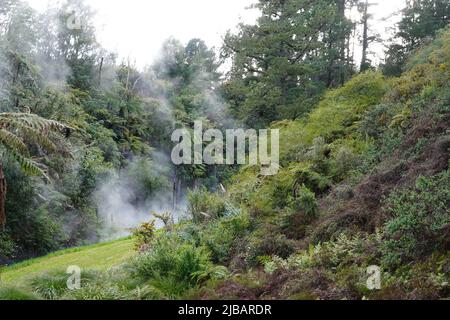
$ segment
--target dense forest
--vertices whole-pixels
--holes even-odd
[[[65,270],[53,270],[20,283],[0,283],[0,299],[441,299],[450,298],[450,174],[449,170],[450,140],[450,2],[446,0],[406,0],[390,40],[384,44],[384,57],[380,63],[373,57],[372,46],[381,39],[372,28],[371,4],[366,0],[254,0],[260,15],[254,25],[241,24],[223,36],[223,48],[210,48],[200,38],[183,43],[173,38],[166,40],[154,64],[141,68],[102,47],[96,38],[95,15],[85,0],[70,1],[40,14],[22,0],[0,0],[0,267],[62,250],[131,236],[136,246],[132,259],[110,270],[83,270],[81,290],[67,290]],[[198,119],[207,128],[271,128],[280,130],[280,163],[277,175],[261,176],[259,166],[229,165],[176,165],[171,163],[172,131],[182,128],[192,131]],[[367,267],[378,266],[382,272],[380,289],[367,288]],[[84,18],[78,29],[67,23],[74,9]]]

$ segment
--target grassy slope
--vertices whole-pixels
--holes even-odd
[[[75,265],[85,269],[107,270],[112,267],[120,264],[124,262],[134,254],[133,249],[133,239],[123,239],[120,240],[83,247],[64,250],[56,252],[44,257],[25,261],[21,263],[7,267],[1,274],[1,281],[6,283],[21,284],[26,278],[52,270],[65,270],[68,266]]]

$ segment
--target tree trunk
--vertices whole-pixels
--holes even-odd
[[[369,5],[368,0],[366,0],[363,11],[363,31],[362,52],[362,58],[360,70],[362,72],[368,70],[370,66],[367,60],[367,53],[369,44],[368,35],[368,22],[369,18],[368,11],[368,7]]]
[[[345,84],[347,70],[349,69],[348,61],[349,61],[346,56],[346,45],[349,40],[347,37],[342,37],[340,45],[340,59],[341,65],[339,75],[339,82],[341,86]],[[338,12],[342,23],[346,22],[346,0],[338,0]]]
[[[101,87],[102,74],[102,70],[104,61],[104,59],[102,56],[100,63],[99,71],[98,80],[98,86]]]
[[[7,188],[6,179],[4,175],[2,162],[1,164],[0,162],[0,226],[4,226],[6,223],[6,218],[5,205]]]

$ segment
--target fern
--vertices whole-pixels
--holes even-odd
[[[49,136],[49,132],[66,132],[71,130],[71,128],[57,121],[45,119],[34,114],[26,113],[0,113],[0,144],[14,157],[21,167],[24,172],[30,175],[39,175],[47,178],[44,170],[30,157],[29,148],[30,145],[36,145],[49,152],[54,152],[58,149]]]
[[[1,143],[7,148],[16,150],[24,154],[28,152],[28,149],[26,145],[19,137],[8,131],[4,129],[0,129],[0,143]]]
[[[13,157],[18,163],[23,171],[27,174],[31,176],[41,176],[48,180],[49,180],[44,170],[40,168],[36,162],[31,159],[24,157],[18,153],[16,153],[12,151],[11,153]]]

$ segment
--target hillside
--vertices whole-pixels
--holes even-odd
[[[240,244],[238,253],[234,253],[231,262],[233,268],[264,266],[264,275],[252,275],[266,283],[256,289],[238,282],[228,282],[218,290],[227,297],[319,299],[433,299],[448,296],[448,281],[450,273],[449,247],[450,201],[450,175],[449,171],[450,147],[450,68],[450,32],[447,28],[433,43],[418,51],[410,60],[404,73],[399,78],[385,78],[379,73],[370,71],[355,77],[341,88],[329,91],[308,117],[297,121],[284,121],[273,125],[281,130],[281,172],[273,177],[261,177],[252,169],[245,169],[235,176],[230,187],[230,196],[245,205],[254,222],[254,229]],[[378,291],[366,290],[367,268],[372,265],[378,266],[382,272],[382,288]],[[206,293],[217,298],[217,291]]]
[[[0,300],[36,299],[51,300],[315,300],[450,299],[450,0],[383,1],[379,0],[248,0],[251,20],[235,18],[217,11],[218,6],[203,6],[204,16],[224,18],[191,21],[201,4],[183,1],[180,19],[172,19],[175,6],[159,11],[157,1],[136,1],[125,9],[99,1],[61,0],[46,7],[33,5],[51,0],[0,0]],[[155,20],[138,18],[139,12],[158,12],[162,20],[158,35],[171,31],[166,41],[152,34],[144,43],[138,33]],[[82,273],[72,277],[65,272],[69,266],[80,266]],[[122,42],[115,51],[107,45],[109,38]],[[113,7],[119,10],[120,19],[108,19]],[[82,280],[75,289],[66,280]],[[139,29],[128,22],[143,22]],[[231,10],[226,0],[216,0]],[[200,26],[196,33],[185,29]],[[130,235],[127,239],[101,243]],[[214,31],[220,25],[223,35]]]
[[[7,269],[3,276],[7,286],[2,289],[3,297],[19,294],[50,299],[173,299],[177,298],[218,299],[444,299],[449,297],[450,259],[449,255],[450,195],[449,151],[450,147],[450,30],[446,29],[410,59],[405,72],[398,78],[387,78],[377,71],[368,71],[356,76],[340,88],[328,91],[311,113],[303,119],[275,122],[272,127],[281,129],[281,170],[276,176],[260,176],[258,167],[245,167],[233,176],[225,186],[226,192],[212,193],[201,187],[188,194],[188,212],[192,218],[175,225],[169,223],[159,232],[155,232],[153,223],[144,224],[134,232],[142,253],[132,256],[132,239],[64,252]],[[86,284],[79,292],[69,292],[64,286],[65,277],[57,272],[39,275],[43,271],[61,268],[68,264],[77,264],[84,268],[101,270],[82,274]],[[380,288],[372,291],[367,285],[367,271],[370,266],[380,269]],[[100,271],[121,263],[127,262],[112,273]],[[14,291],[17,284],[21,284],[23,291]],[[25,274],[35,276],[29,281],[25,279]]]

